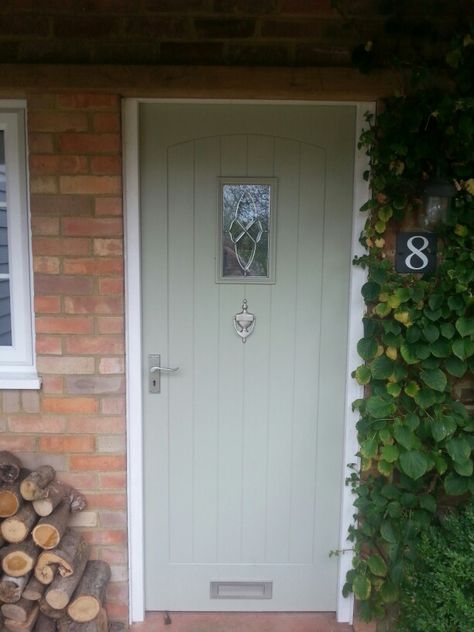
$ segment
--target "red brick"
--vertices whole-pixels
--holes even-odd
[[[46,217],[34,216],[31,220],[31,224],[32,232],[34,236],[39,235],[58,235],[59,231],[59,218]]]
[[[198,37],[205,39],[225,39],[244,38],[253,37],[255,30],[255,21],[250,19],[233,19],[235,18],[225,19],[208,18],[204,19],[195,19],[194,22]]]
[[[90,472],[62,472],[61,475],[61,481],[62,481],[73,486],[77,489],[84,491],[93,490],[97,488],[97,474]]]
[[[33,263],[33,268],[35,273],[56,274],[60,273],[60,261],[57,257],[41,256],[35,256]]]
[[[9,13],[8,15],[0,16],[0,33],[12,36],[45,37],[49,35],[50,29],[48,17],[44,15],[28,15],[17,13]]]
[[[122,296],[124,292],[124,282],[122,278],[114,279],[116,278],[107,278],[105,279],[99,279],[99,293],[103,295],[113,295],[117,294]]]
[[[85,375],[76,375],[66,378],[66,392],[73,395],[105,395],[125,392],[125,384],[123,378],[119,376]],[[119,450],[115,450],[117,453]]]
[[[126,489],[126,472],[112,472],[110,473],[102,473],[99,475],[100,487],[102,489]]]
[[[97,400],[92,398],[70,398],[72,397],[64,398],[56,398],[46,397],[43,398],[42,407],[45,412],[58,413],[77,413],[81,414],[90,413],[97,413],[99,408]]]
[[[31,176],[29,181],[30,187],[30,191],[32,195],[37,194],[54,194],[58,192],[58,182],[56,176]]]
[[[106,415],[121,415],[125,413],[125,401],[124,397],[109,397],[102,399],[101,409],[102,407],[102,413]]]
[[[92,333],[93,326],[93,322],[92,318],[72,316],[62,317],[37,317],[35,321],[36,329],[37,333],[70,334],[85,334]]]
[[[53,153],[54,149],[54,144],[53,135],[48,133],[30,133],[28,136],[29,151],[33,154],[37,153],[42,154]]]
[[[99,374],[123,374],[125,371],[125,361],[124,357],[106,357],[100,359],[99,364]]]
[[[36,353],[39,355],[62,355],[62,341],[60,337],[52,336],[45,336],[37,335],[36,338]]]
[[[63,394],[63,385],[64,379],[60,376],[46,375],[42,377],[42,392],[46,394]]]
[[[112,94],[88,93],[84,93],[80,94],[64,94],[58,95],[57,99],[58,107],[65,109],[88,109],[92,110],[105,109],[116,109],[119,105],[119,96]]]
[[[57,276],[37,274],[34,280],[36,294],[55,295],[53,294],[68,295],[90,295],[93,290],[93,278],[77,276],[67,276],[63,275]]]
[[[37,443],[36,436],[28,436],[6,435],[3,432],[2,441],[2,449],[13,452],[32,452],[37,450]]]
[[[117,218],[97,218],[93,219],[85,218],[64,218],[62,221],[62,231],[64,235],[69,236],[83,237],[85,236],[98,237],[105,236],[103,237],[121,236],[123,233],[123,224],[121,219]]]
[[[89,239],[85,238],[58,238],[38,237],[33,240],[32,250],[34,255],[55,255],[59,256],[63,255],[74,256],[82,256],[90,254],[90,249],[91,243]]]
[[[70,196],[47,195],[43,196],[33,196],[31,202],[31,211],[32,215],[67,216],[90,216],[92,213],[92,206],[93,198],[84,196]]]
[[[104,132],[119,132],[121,127],[120,114],[113,112],[100,112],[93,115],[93,127],[94,131],[103,133]]]
[[[110,354],[124,354],[124,341],[122,336],[114,335],[107,335],[91,336],[87,336],[78,336],[66,338],[66,352],[74,354],[91,354],[95,355]]]
[[[61,416],[31,415],[16,415],[9,418],[8,423],[8,427],[11,432],[20,433],[33,433],[36,435],[40,433],[60,433],[65,431],[66,423],[65,418]]]
[[[52,436],[44,436],[39,438],[39,449],[44,452],[61,453],[93,452],[95,448],[95,437],[87,435],[81,436]]]
[[[124,329],[124,321],[123,317],[99,317],[96,319],[97,329],[97,333],[102,334],[118,334],[123,333]]]
[[[91,173],[99,175],[101,174],[114,175],[120,175],[122,172],[122,165],[120,156],[92,156],[91,159]]]
[[[112,602],[106,603],[106,609],[109,619],[114,620],[112,619],[122,620],[126,619],[128,615],[128,605],[124,604]]]
[[[119,435],[124,433],[125,429],[125,420],[123,416],[117,416],[111,417],[100,416],[96,417],[92,416],[77,416],[69,418],[68,422],[68,432],[81,434],[85,433],[89,433],[101,435],[106,434],[108,435],[113,434]],[[110,487],[114,487],[114,485],[110,485]]]
[[[30,168],[30,172],[34,175],[79,174],[84,174],[88,173],[89,169],[88,159],[83,156],[76,156],[68,155],[64,156],[58,155],[31,155],[29,160]]]
[[[66,356],[56,357],[47,356],[38,358],[38,368],[41,373],[66,375],[85,374],[90,374],[94,372],[95,366],[94,358],[85,356]]]
[[[123,260],[118,258],[112,259],[101,259],[101,260],[90,258],[85,259],[65,259],[63,263],[63,272],[66,274],[93,275],[113,275],[122,274],[123,270]]]
[[[126,466],[126,461],[124,456],[116,456],[89,455],[87,456],[72,456],[70,459],[70,470],[87,470],[100,472],[101,471],[105,471],[124,470]],[[80,402],[85,400],[76,400]]]
[[[115,531],[109,530],[101,531],[103,530],[88,530],[82,531],[81,529],[81,533],[84,539],[91,545],[101,545],[105,546],[114,545],[126,545],[127,541],[127,536],[124,530]]]
[[[261,27],[261,31],[262,37],[281,38],[304,39],[304,38],[313,40],[316,37],[320,37],[322,22],[319,20],[304,19],[294,20],[283,19],[281,20],[269,20],[264,22]]]
[[[59,184],[60,192],[64,194],[117,194],[121,192],[121,178],[118,176],[103,176],[80,175],[76,176],[59,176]]]
[[[92,509],[98,509],[102,508],[107,509],[126,509],[126,493],[114,493],[108,492],[106,493],[93,493],[88,496],[88,506]],[[106,525],[109,526],[119,526],[117,525]]]
[[[106,314],[119,314],[123,313],[123,297],[88,296],[90,297],[66,297],[64,301],[64,309],[65,313],[74,314],[83,314],[92,313],[105,315]]]
[[[61,310],[61,306],[60,297],[56,296],[35,296],[34,305],[35,303],[35,313],[59,313]]]
[[[88,124],[87,115],[82,112],[70,112],[30,111],[28,118],[28,122],[29,128],[34,132],[80,132],[88,130]]]
[[[333,8],[331,0],[281,0],[280,9],[281,13],[285,13],[289,15],[304,14],[311,16],[317,15],[319,17],[338,17],[337,10]]]
[[[73,15],[57,16],[54,21],[54,35],[63,38],[76,38],[99,39],[116,33],[118,29],[117,21],[112,11],[109,15],[98,16],[96,15],[82,15],[77,13]]]
[[[122,198],[111,198],[98,198],[95,203],[95,212],[97,216],[122,216]]]
[[[103,257],[104,256],[123,256],[123,243],[122,239],[94,239],[93,245],[93,249],[94,255]]]
[[[121,148],[120,143],[120,135],[116,133],[90,134],[83,133],[66,133],[59,136],[59,146],[62,153],[73,154],[115,154],[120,153]]]
[[[39,110],[56,109],[56,95],[47,93],[38,93],[34,94],[28,94],[28,107],[30,111]],[[15,4],[18,8],[19,1],[15,0]],[[30,1],[30,6],[27,7],[30,9],[32,4]],[[27,3],[30,0],[26,0]]]
[[[101,549],[97,558],[108,562],[110,565],[118,564],[127,564],[128,558],[126,550],[122,549],[110,548],[105,549]]]
[[[108,585],[106,594],[107,602],[111,601],[124,603],[128,603],[128,586],[127,582],[120,583],[116,582],[112,582]],[[115,517],[115,513],[109,513],[112,520],[116,519]],[[102,519],[105,516],[101,515],[101,521],[102,526],[114,526],[110,525],[102,524],[103,520]],[[109,564],[111,563],[109,560]]]

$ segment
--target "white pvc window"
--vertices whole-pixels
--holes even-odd
[[[0,101],[0,389],[13,388],[18,389],[39,388],[40,384],[35,367],[30,232],[28,206],[25,129],[25,107],[23,102],[8,102]]]

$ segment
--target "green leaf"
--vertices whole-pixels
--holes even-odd
[[[378,442],[375,436],[374,438],[367,439],[361,442],[360,447],[360,451],[362,456],[369,459],[373,458],[377,455],[378,451]]]
[[[418,342],[421,336],[421,332],[419,328],[415,326],[411,326],[413,327],[408,328],[406,332],[406,339],[408,343],[412,344]]]
[[[460,437],[455,437],[446,442],[446,448],[448,453],[453,460],[457,463],[463,463],[468,460],[471,454],[471,447],[469,443],[464,438]]]
[[[355,378],[359,385],[365,385],[369,383],[371,379],[371,372],[370,368],[366,365],[361,365],[356,369],[355,374]]]
[[[455,332],[455,328],[453,324],[451,323],[443,323],[440,328],[442,336],[447,339],[451,339],[454,336]]]
[[[401,385],[397,383],[388,383],[386,387],[386,391],[394,398],[399,397],[400,394],[402,389]]]
[[[416,442],[416,438],[412,431],[410,431],[407,427],[399,425],[394,426],[394,435],[396,442],[405,448],[405,449],[410,450],[413,448]]]
[[[375,339],[371,338],[362,338],[357,344],[357,351],[360,356],[365,360],[371,360],[376,354],[378,349],[378,345]]]
[[[464,310],[465,306],[464,298],[460,295],[455,295],[453,296],[448,297],[448,304],[450,308],[454,311]]]
[[[433,454],[432,457],[434,461],[436,470],[441,477],[446,471],[448,466],[448,465],[445,459],[441,456],[437,454]]]
[[[449,374],[455,377],[461,378],[466,373],[467,369],[467,364],[456,356],[450,356],[445,360],[444,365],[446,369]]]
[[[381,577],[385,577],[388,571],[386,563],[382,557],[377,554],[373,554],[368,557],[366,561],[371,572],[375,575]]]
[[[438,328],[436,325],[432,324],[428,324],[423,328],[422,333],[427,342],[432,343],[436,341],[439,337],[440,333]]]
[[[394,368],[394,361],[390,359],[385,355],[381,355],[373,360],[370,365],[371,372],[374,379],[378,379],[382,380],[387,379],[392,375]]]
[[[414,398],[417,405],[424,409],[426,409],[432,406],[437,403],[437,395],[435,391],[431,389],[421,389],[415,396]]]
[[[453,352],[460,360],[465,360],[474,354],[474,341],[467,339],[458,339],[453,342],[452,347]]]
[[[420,424],[420,420],[418,416],[414,413],[409,413],[405,416],[404,421],[405,425],[411,430],[413,431],[417,429],[418,428]]]
[[[474,317],[460,317],[455,324],[456,329],[463,338],[474,334]]]
[[[440,309],[434,310],[428,309],[430,308],[425,308],[423,312],[426,317],[430,320],[432,321],[436,321],[440,319],[442,315],[442,313]]]
[[[416,350],[413,345],[409,345],[404,343],[400,347],[400,352],[402,356],[406,363],[410,365],[418,363],[419,359],[416,354]]]
[[[407,288],[397,288],[394,293],[394,295],[400,303],[407,302],[410,298],[410,290]]]
[[[411,450],[400,455],[400,466],[402,471],[411,479],[416,480],[425,474],[428,468],[428,462],[426,456],[422,453],[416,450]]]
[[[474,471],[474,466],[473,461],[470,459],[463,463],[454,463],[454,468],[457,473],[462,476],[469,477],[471,477]]]
[[[423,343],[418,343],[414,345],[414,346],[416,357],[420,359],[421,360],[426,360],[431,354],[431,349],[430,345]]]
[[[384,521],[380,528],[380,533],[383,539],[388,542],[392,544],[397,544],[398,539],[392,524],[390,521]]]
[[[393,463],[398,460],[399,456],[399,448],[395,445],[385,445],[382,449],[381,454],[382,458],[389,463]]]
[[[396,501],[393,501],[388,504],[387,509],[388,512],[391,518],[398,518],[400,517],[402,513],[402,509],[400,503]]]
[[[466,477],[462,477],[452,473],[451,473],[446,476],[444,483],[444,488],[446,493],[451,496],[457,496],[465,494],[468,490],[469,481]]]
[[[396,408],[392,401],[388,401],[379,396],[372,396],[367,399],[367,412],[372,416],[377,419],[388,417],[395,412]]]
[[[444,373],[439,369],[435,369],[433,370],[427,370],[421,371],[420,376],[422,381],[429,387],[435,390],[443,393],[447,385],[447,379]]]
[[[376,314],[382,318],[386,317],[391,311],[391,306],[387,303],[381,303],[383,302],[379,303],[375,306],[374,311]]]
[[[363,285],[361,291],[362,295],[367,302],[374,302],[378,297],[380,293],[380,289],[381,289],[379,284],[373,281],[369,281]]]
[[[420,496],[419,500],[420,504],[420,507],[430,512],[431,513],[435,513],[437,508],[437,504],[436,499],[434,496],[427,494]]]
[[[384,476],[387,477],[391,476],[391,475],[393,471],[393,464],[388,462],[388,461],[382,459],[378,461],[377,466],[378,471]]]
[[[431,352],[435,357],[440,358],[446,358],[450,355],[452,351],[450,342],[447,340],[443,338],[439,339],[431,345]]]
[[[444,440],[448,435],[448,430],[445,423],[441,419],[436,419],[431,422],[430,427],[431,433],[436,442],[440,442]]]
[[[358,575],[353,579],[353,588],[354,594],[356,598],[362,601],[369,599],[371,592],[371,582],[366,576]]]
[[[409,397],[416,397],[420,391],[420,387],[417,382],[413,381],[411,381],[406,384],[404,391]]]
[[[444,301],[444,296],[441,294],[433,294],[428,298],[428,303],[431,309],[435,310],[439,309],[442,305]]]

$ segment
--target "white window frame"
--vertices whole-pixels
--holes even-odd
[[[0,389],[38,389],[42,383],[36,372],[34,318],[33,305],[31,239],[28,200],[28,186],[26,153],[26,101],[0,100],[0,128],[4,133],[6,176],[7,221],[12,337],[12,346],[0,346]]]

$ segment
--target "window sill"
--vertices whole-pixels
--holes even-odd
[[[0,371],[0,390],[14,389],[19,390],[39,390],[41,387],[41,377],[38,376],[36,372],[20,373],[9,373]]]

